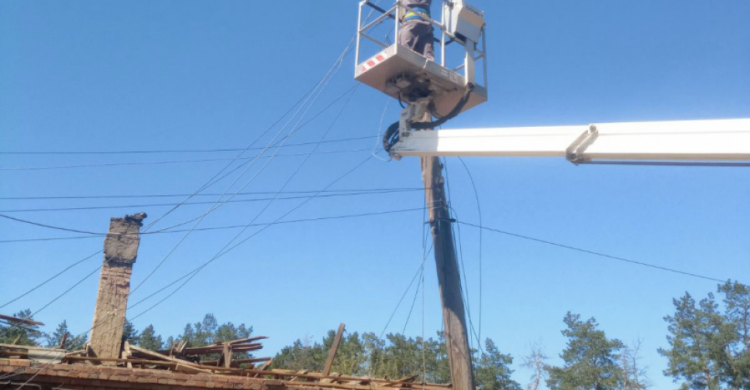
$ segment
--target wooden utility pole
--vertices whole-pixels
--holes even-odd
[[[102,266],[90,344],[91,349],[95,356],[101,358],[119,358],[122,345],[122,339],[133,264],[136,260],[139,243],[139,233],[142,222],[146,217],[145,212],[135,215],[111,219],[109,230],[104,245],[104,261]]]
[[[445,338],[453,387],[454,390],[474,390],[474,380],[466,321],[464,304],[462,299],[460,275],[455,251],[450,217],[442,172],[443,167],[438,157],[420,157],[427,206],[429,211],[429,218],[433,240],[436,265],[442,303]],[[428,113],[426,120],[431,118]]]

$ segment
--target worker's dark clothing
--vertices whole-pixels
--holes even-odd
[[[431,60],[435,59],[433,42],[434,38],[433,34],[434,30],[431,23],[421,18],[416,14],[412,12],[406,11],[399,30],[398,43],[403,46],[405,46],[421,55]],[[400,0],[400,4],[407,6],[419,12],[430,15],[430,8],[432,0]]]

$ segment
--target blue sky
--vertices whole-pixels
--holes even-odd
[[[0,7],[0,151],[100,151],[244,148],[323,77],[356,30],[357,2],[338,0],[322,2],[161,1],[107,2],[3,2]],[[445,126],[451,128],[583,124],[596,122],[750,117],[750,3],[744,0],[702,1],[474,1],[487,14],[490,101]],[[717,278],[749,282],[750,170],[739,169],[574,166],[560,159],[464,159],[476,182],[484,225]],[[140,329],[152,323],[161,334],[178,334],[184,325],[212,311],[220,321],[244,322],[272,338],[266,344],[269,354],[303,336],[317,338],[344,321],[350,330],[380,332],[422,260],[422,212],[273,226],[211,265],[165,303],[135,321]],[[642,358],[656,389],[674,387],[660,374],[666,363],[655,350],[666,345],[664,316],[672,312],[671,299],[688,291],[699,297],[715,289],[716,283],[620,263],[486,232],[483,237],[482,337],[492,337],[503,351],[516,357],[514,378],[525,384],[530,373],[517,365],[532,343],[540,343],[555,364],[564,344],[562,318],[568,310],[597,319],[608,335],[628,342],[643,339]],[[171,194],[192,193],[220,170],[227,161],[37,170],[8,170],[15,168],[232,158],[234,153],[176,153],[124,155],[0,155],[0,197]],[[100,238],[0,244],[0,300],[6,301],[103,246]],[[293,136],[289,143],[317,142],[330,127],[327,140],[376,136],[384,108],[386,124],[398,118],[398,104],[362,85],[344,108],[345,98]],[[0,207],[6,214],[43,223],[99,232],[107,230],[108,218],[146,210],[153,222],[167,207],[131,207],[70,211],[7,212],[20,209],[135,205],[176,202],[179,198],[88,200],[1,200]],[[319,151],[338,153],[311,155],[285,190],[319,190],[366,158],[374,138],[321,145]],[[420,191],[311,200],[287,218],[296,219],[421,208]],[[213,256],[237,231],[213,231],[192,234],[132,299],[140,299]],[[374,158],[331,189],[412,188],[422,186],[416,159],[387,163]],[[39,314],[38,319],[52,325],[67,319],[73,331],[83,332],[90,326],[97,284],[95,275]],[[0,310],[38,309],[101,264],[98,255],[32,294]],[[447,159],[452,202],[461,220],[478,222],[474,191],[459,160]],[[463,226],[461,240],[473,320],[479,325],[479,236],[477,230]],[[141,282],[183,236],[175,235],[144,236],[132,281]],[[275,158],[245,190],[276,192],[305,159],[300,155]],[[262,202],[226,204],[203,221],[205,227],[247,224],[266,204]],[[425,275],[425,329],[428,336],[440,329],[440,309],[434,267],[428,258]],[[349,56],[310,112],[308,118],[353,86],[353,56]],[[78,235],[0,220],[2,240]],[[164,227],[202,214],[208,205],[182,207],[156,227]],[[274,201],[257,222],[271,222],[301,200]],[[400,332],[406,321],[413,291],[387,330]],[[413,337],[422,334],[420,301],[405,331]],[[311,146],[289,147],[278,154],[298,154],[311,150]],[[224,179],[209,191],[223,193],[232,182]],[[263,162],[238,181],[244,184]]]

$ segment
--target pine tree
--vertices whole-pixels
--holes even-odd
[[[551,390],[614,390],[620,387],[623,374],[622,369],[617,365],[620,358],[618,353],[624,346],[622,342],[616,339],[611,340],[607,339],[605,332],[597,329],[598,325],[594,318],[582,322],[580,315],[568,312],[564,320],[568,328],[561,332],[569,339],[567,347],[560,356],[564,362],[564,367],[546,367],[549,377],[547,384]]]
[[[68,330],[67,322],[63,320],[51,335],[46,335],[46,346],[50,348],[59,348],[61,343],[65,337],[65,343],[63,347],[65,350],[72,351],[83,349],[87,340],[87,335],[85,334],[74,336]]]
[[[520,385],[509,377],[513,371],[508,367],[513,363],[513,358],[509,355],[500,353],[494,342],[490,339],[485,340],[485,347],[478,360],[475,364],[475,375],[478,388],[482,390],[521,390]]]
[[[122,340],[123,342],[127,341],[128,343],[136,345],[138,344],[139,334],[133,323],[132,323],[126,319],[123,328]]]
[[[718,291],[724,295],[725,318],[728,324],[726,330],[729,334],[729,341],[725,347],[726,361],[722,366],[723,375],[727,378],[726,382],[733,388],[750,389],[750,287],[737,282],[730,281],[719,287]]]
[[[11,344],[35,346],[39,345],[37,340],[44,337],[44,333],[38,330],[38,326],[34,325],[18,324],[0,324],[0,343],[7,344]],[[14,314],[13,317],[31,320],[33,320],[32,314],[30,310],[26,309]]]
[[[164,344],[160,335],[157,335],[153,326],[154,325],[150,325],[142,331],[138,341],[138,346],[150,350],[155,351],[161,349]]]
[[[718,293],[723,294],[724,313],[712,293],[696,304],[689,292],[679,299],[674,299],[675,315],[664,317],[668,324],[669,334],[667,338],[670,348],[662,348],[658,352],[668,358],[668,368],[664,371],[665,375],[671,376],[677,382],[681,381],[682,389],[705,390],[718,390],[724,387],[731,389],[750,389],[750,289],[745,285],[735,282],[728,282],[718,287]]]
[[[432,338],[424,340],[420,337],[412,338],[399,334],[389,334],[383,339],[372,333],[359,334],[355,332],[342,337],[331,371],[350,375],[397,379],[417,375],[420,381],[448,384],[451,380],[446,351],[441,332],[436,340]],[[336,332],[331,329],[321,343],[314,342],[309,339],[297,340],[291,345],[284,348],[274,357],[274,367],[296,370],[322,371]],[[486,390],[520,390],[520,385],[510,379],[512,358],[499,352],[493,341],[488,339],[486,343],[486,352],[473,358],[479,388]]]
[[[682,298],[673,300],[676,311],[674,316],[665,316],[670,334],[667,338],[671,349],[659,349],[659,353],[669,359],[668,368],[664,371],[665,375],[671,376],[676,380],[683,380],[682,388],[698,390],[720,390],[721,363],[722,347],[718,336],[723,325],[713,294],[709,294],[708,298],[701,300],[698,306],[690,294],[686,293]]]

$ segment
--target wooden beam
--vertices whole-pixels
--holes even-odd
[[[28,319],[14,317],[0,314],[0,319],[10,322],[23,324],[33,326],[43,326],[46,324]]]
[[[223,353],[223,345],[213,345],[211,346],[200,347],[190,348],[185,348],[182,352],[182,354],[187,355],[199,355],[217,353]],[[238,352],[258,350],[263,348],[261,344],[255,343],[257,344],[241,344],[232,346],[233,351]]]
[[[231,368],[232,364],[232,348],[231,344],[223,344],[222,356],[220,360],[219,364],[220,366],[222,362],[225,368]]]
[[[324,368],[323,373],[324,376],[329,376],[330,372],[341,338],[345,328],[345,324],[341,323],[338,329],[334,340],[329,352]]]
[[[69,333],[67,332],[65,333],[64,333],[61,339],[59,344],[58,349],[65,349],[65,346],[67,339]]]
[[[137,347],[131,345],[130,347],[131,351],[133,351],[137,354],[144,355],[150,358],[154,359],[161,360],[178,363],[178,368],[182,367],[183,371],[189,368],[204,372],[207,367],[203,367],[199,364],[198,364],[171,356],[164,355],[156,352]]]

